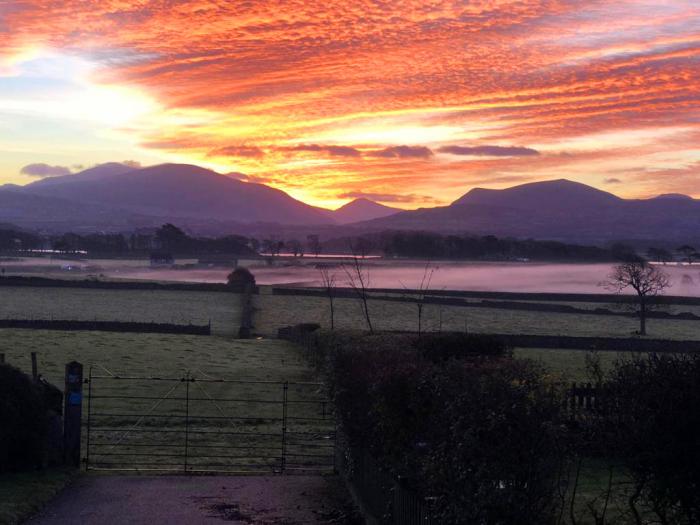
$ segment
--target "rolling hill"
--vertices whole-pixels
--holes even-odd
[[[467,233],[528,238],[561,240],[571,242],[605,242],[617,240],[676,240],[685,242],[700,239],[700,201],[684,196],[675,195],[641,200],[624,199],[586,185],[566,180],[556,180],[526,184],[501,190],[475,188],[448,206],[401,212],[391,216],[366,222],[356,226],[371,230],[392,229],[404,229]]]
[[[54,200],[54,209],[68,202],[87,206],[88,210],[97,207],[105,211],[114,210],[119,212],[125,217],[139,217],[151,220],[170,221],[208,220],[245,223],[260,222],[272,222],[288,224],[321,224],[333,222],[323,210],[298,201],[281,191],[261,184],[243,182],[197,166],[181,164],[166,164],[137,169],[112,163],[71,175],[42,180],[14,190],[19,194],[37,199],[46,198]]]
[[[115,230],[133,227],[158,225],[167,222],[196,226],[198,230],[224,231],[234,226],[239,232],[246,224],[261,223],[301,226],[345,224],[387,216],[398,211],[366,199],[358,199],[334,211],[311,206],[295,199],[282,191],[262,184],[250,183],[197,166],[181,164],[165,164],[143,168],[113,162],[96,166],[75,174],[41,179],[25,186],[7,185],[0,188],[0,220],[13,221],[23,226],[43,229],[84,231],[98,229]]]

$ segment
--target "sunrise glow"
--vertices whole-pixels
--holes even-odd
[[[39,162],[70,167],[130,159],[146,164],[170,161],[195,163],[224,173],[238,172],[316,205],[338,207],[353,195],[380,196],[383,203],[409,208],[449,203],[474,186],[503,187],[523,182],[566,177],[628,197],[646,197],[674,191],[700,197],[700,6],[696,0],[545,1],[539,0],[340,2],[289,1],[253,3],[196,1],[147,3],[66,1],[46,3],[31,1],[0,3],[0,181],[23,184],[34,179],[19,173],[23,165]]]

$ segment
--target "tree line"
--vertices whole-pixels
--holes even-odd
[[[326,242],[322,248],[335,252],[345,250],[351,245],[365,253],[374,253],[392,257],[438,259],[503,260],[569,260],[599,262],[615,261],[615,255],[611,249],[592,246],[585,246],[554,241],[522,240],[511,238],[499,238],[495,236],[449,235],[420,231],[389,231],[359,236],[351,239],[339,239]]]
[[[254,256],[257,252],[252,249],[250,239],[235,234],[217,238],[197,237],[191,236],[172,224],[166,224],[151,232],[135,232],[130,234],[114,233],[93,233],[87,234],[67,233],[49,236],[43,236],[33,233],[7,229],[0,231],[0,250],[21,252],[32,250],[52,250],[69,254],[73,253],[120,256],[135,255],[146,255],[153,252],[166,252],[177,255],[222,254],[245,256]]]

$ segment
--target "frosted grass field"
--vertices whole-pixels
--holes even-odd
[[[241,298],[238,294],[217,292],[149,290],[108,290],[72,288],[0,287],[0,318],[103,320],[206,324],[211,320],[213,334],[235,336],[240,324]],[[635,317],[610,316],[451,306],[431,304],[424,306],[422,328],[427,331],[464,331],[494,333],[620,337],[629,337],[639,327]],[[262,286],[259,295],[253,295],[254,316],[254,332],[267,336],[276,336],[278,328],[303,322],[315,322],[330,328],[328,300],[323,297],[271,295],[271,288]],[[417,330],[417,310],[415,304],[371,299],[370,312],[376,330]],[[665,339],[700,339],[700,321],[669,319],[648,319],[649,337]],[[351,298],[336,298],[336,328],[361,329],[365,326],[359,302]],[[607,308],[615,311],[615,305],[603,303],[564,303],[580,308]],[[699,306],[673,305],[666,310],[675,313],[682,311],[700,313]]]
[[[638,328],[638,319],[631,317],[596,315],[584,315],[489,308],[470,308],[429,304],[424,307],[422,326],[424,331],[464,331],[490,333],[615,337],[630,337]],[[269,295],[262,293],[252,299],[256,311],[254,317],[255,331],[268,336],[275,335],[279,327],[306,322],[314,322],[330,329],[330,319],[328,299],[323,297]],[[417,308],[415,304],[376,300],[369,302],[372,322],[376,330],[392,330],[417,331]],[[688,340],[700,339],[700,321],[665,319],[648,319],[649,338]],[[358,299],[335,298],[335,327],[341,329],[362,329],[366,327]],[[608,306],[599,302],[598,306]]]
[[[38,287],[4,287],[0,288],[0,318],[90,320],[154,322],[182,324],[206,324],[211,320],[213,333],[230,335],[238,332],[240,316],[240,296],[236,294],[215,292],[146,290],[116,290]]]
[[[434,273],[431,285],[433,289],[546,293],[607,293],[601,285],[611,271],[612,264],[504,262],[433,261],[430,264],[440,269]],[[22,260],[0,261],[0,267],[5,268],[8,275],[42,275],[60,278],[80,279],[92,275],[108,279],[224,283],[231,268],[195,266],[195,259],[177,259],[178,268],[150,268],[147,260],[88,259],[79,261],[44,258],[27,258]],[[267,285],[293,284],[303,286],[320,286],[320,276],[316,264],[340,264],[332,260],[307,256],[302,258],[277,259],[271,266],[262,260],[246,262],[256,276],[258,284]],[[371,286],[377,288],[416,288],[421,281],[426,261],[410,260],[375,259],[368,262],[371,275]],[[671,278],[671,286],[667,291],[667,295],[700,296],[700,263],[691,266],[674,264],[662,266]],[[347,277],[339,265],[334,270],[339,285],[344,287]]]

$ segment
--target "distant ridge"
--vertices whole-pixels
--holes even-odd
[[[563,179],[524,184],[500,190],[476,188],[461,196],[448,206],[402,211],[363,198],[357,199],[334,211],[308,205],[277,189],[261,184],[246,182],[201,167],[184,164],[168,164],[139,168],[120,163],[105,163],[75,174],[43,179],[24,186],[6,185],[0,187],[0,221],[26,228],[53,231],[132,231],[137,228],[158,226],[168,221],[201,232],[240,233],[265,231],[264,235],[292,235],[300,237],[308,233],[321,233],[325,236],[386,230],[416,230],[604,244],[619,240],[700,243],[700,201],[684,195],[668,194],[649,199],[625,199],[583,184]]]
[[[700,201],[682,195],[668,195],[650,199],[627,200],[584,184],[562,179],[520,185],[500,190],[475,188],[456,200],[449,206],[400,212],[391,216],[362,223],[361,227],[373,230],[390,229],[403,229],[466,233],[581,242],[603,243],[620,240],[655,240],[693,242],[700,241]]]
[[[540,209],[544,205],[550,209],[559,208],[571,210],[580,207],[606,206],[621,202],[622,199],[610,193],[602,191],[587,185],[563,179],[539,182],[525,184],[501,190],[478,188],[473,189],[452,203],[452,206],[474,205],[485,206],[500,206],[526,210]]]

